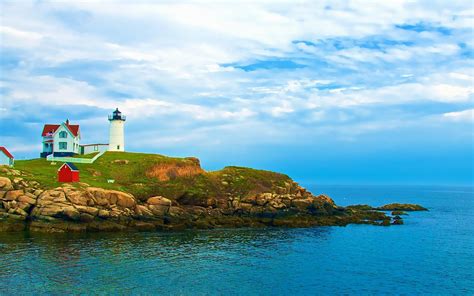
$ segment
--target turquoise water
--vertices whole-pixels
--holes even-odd
[[[175,233],[132,233],[65,235],[46,235],[22,233],[0,235],[0,295],[45,294],[153,294],[194,295],[215,294],[238,295],[265,295],[390,294],[418,295],[423,294],[449,294],[474,295],[474,193],[472,187],[329,186],[310,188],[315,193],[327,192],[341,205],[364,203],[379,205],[394,201],[419,203],[429,208],[429,212],[413,213],[406,217],[404,226],[382,227],[355,225],[344,227],[320,227],[305,229],[241,229],[179,232]]]

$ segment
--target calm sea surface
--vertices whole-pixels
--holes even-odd
[[[432,294],[443,294],[474,295],[474,193],[472,187],[346,186],[308,187],[315,193],[327,193],[341,205],[364,203],[379,205],[391,202],[405,202],[418,203],[429,208],[429,212],[413,213],[406,217],[404,226],[382,227],[356,225],[345,227],[320,227],[305,229],[241,229],[179,232],[175,233],[114,233],[72,235],[46,235],[22,233],[8,234],[0,233],[0,295],[47,294],[155,294],[191,295],[220,294],[231,295],[356,294],[360,295],[397,294],[411,295]]]

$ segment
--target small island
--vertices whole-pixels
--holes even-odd
[[[151,230],[207,229],[221,227],[251,227],[274,226],[297,227],[344,225],[350,224],[395,225],[404,223],[399,215],[391,216],[389,211],[413,211],[426,209],[417,205],[395,204],[375,208],[365,205],[343,207],[337,206],[331,198],[325,195],[313,195],[284,174],[241,167],[227,167],[218,171],[207,172],[202,169],[197,158],[173,158],[155,154],[120,152],[106,152],[92,164],[74,164],[80,172],[81,182],[61,183],[57,180],[58,170],[64,163],[50,162],[43,158],[15,162],[15,169],[5,166],[0,169],[0,231],[30,231],[53,232]]]

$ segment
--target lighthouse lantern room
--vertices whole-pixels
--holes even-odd
[[[123,152],[125,147],[124,146],[124,126],[126,118],[117,108],[108,118],[110,123],[109,140],[109,151],[119,151]]]

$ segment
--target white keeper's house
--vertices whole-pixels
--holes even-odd
[[[124,130],[124,125],[126,118],[117,108],[108,118],[110,123],[109,134],[109,144],[89,144],[81,145],[80,143],[81,137],[80,126],[72,124],[67,120],[60,124],[45,124],[42,133],[42,151],[39,155],[44,158],[51,154],[55,157],[68,157],[80,154],[88,154],[96,152],[109,151],[125,151]]]

